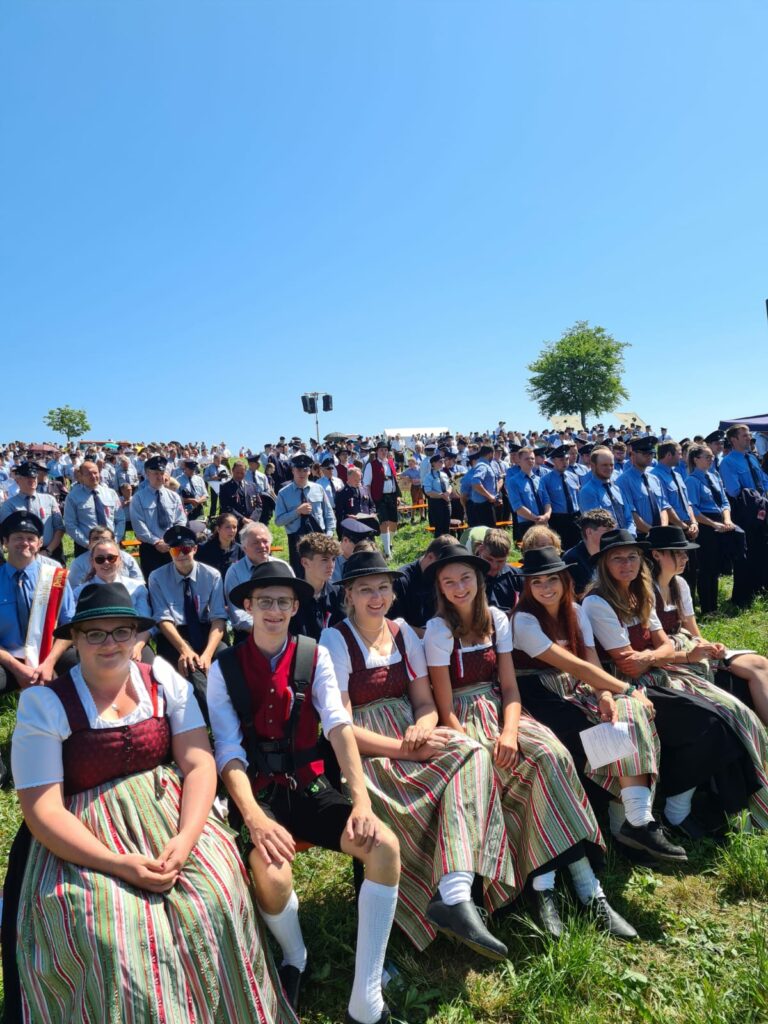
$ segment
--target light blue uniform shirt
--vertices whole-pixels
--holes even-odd
[[[742,489],[756,489],[756,478],[762,491],[768,490],[768,479],[762,471],[756,458],[750,453],[731,451],[722,459],[719,469],[727,494],[731,497],[737,497]],[[750,469],[750,465],[754,473],[754,477]]]
[[[38,492],[29,497],[29,505],[27,505],[27,497],[20,492],[18,492],[4,502],[0,508],[0,523],[15,511],[28,509],[43,521],[43,547],[49,547],[55,531],[64,530],[64,521],[55,498],[49,494]]]
[[[475,484],[480,484],[484,486],[487,491],[493,495],[497,494],[496,477],[489,462],[484,459],[479,459],[476,464],[473,472],[472,487],[469,491],[469,500],[474,503],[481,504],[487,503],[488,499],[478,492],[473,489]]]
[[[654,496],[659,512],[669,507],[669,502],[664,496],[659,478],[653,475],[648,471],[642,472],[632,465],[620,477],[617,482],[617,486],[621,491],[629,508],[635,511],[644,521],[650,525],[654,523],[653,511],[649,491]]]
[[[22,657],[26,638],[21,635],[17,613],[16,597],[18,585],[14,578],[16,570],[9,562],[0,566],[0,647],[15,657]],[[24,571],[27,580],[24,586],[30,607],[40,575],[40,565],[44,562],[59,568],[59,563],[39,555]],[[75,603],[72,591],[68,581],[66,581],[57,624],[65,624],[72,619],[75,609]]]
[[[431,471],[424,479],[423,485],[425,492],[447,493],[450,489],[450,480],[447,474],[443,471]]]
[[[601,508],[607,509],[614,517],[618,528],[626,529],[636,536],[637,531],[631,511],[621,491],[616,483],[609,482],[606,489],[603,481],[596,477],[594,473],[590,473],[582,482],[579,492],[579,509],[583,513],[592,509]]]
[[[100,524],[96,514],[93,491],[78,482],[71,489],[64,503],[64,521],[67,534],[77,543],[83,547],[87,547],[90,529],[99,525],[105,525],[113,531],[118,542],[123,538],[125,531],[125,512],[115,491],[103,484],[99,484],[96,490],[105,509],[106,523]]]
[[[146,483],[139,488],[132,497],[130,505],[130,517],[135,535],[141,541],[153,545],[162,539],[166,530],[174,525],[186,525],[187,521],[179,494],[162,486],[158,491]],[[157,509],[158,501],[168,514],[169,524],[166,528],[159,525]]]
[[[690,523],[690,518],[688,506],[690,502],[685,482],[678,470],[658,463],[650,470],[651,474],[659,479],[662,488],[662,492],[669,505],[683,522]]]
[[[545,503],[550,505],[554,514],[569,514],[564,493],[564,487],[568,490],[572,503],[572,512],[577,513],[579,509],[579,477],[567,468],[562,475],[556,470],[550,471],[541,481],[539,491],[540,496]]]
[[[251,576],[254,569],[258,563],[252,563],[248,557],[244,556],[228,568],[224,580],[224,592],[230,621],[234,630],[241,632],[251,632],[253,624],[252,616],[229,600],[229,595],[236,586],[247,581]],[[274,557],[270,556],[268,561],[278,561]]]
[[[138,473],[133,465],[129,463],[128,467],[118,466],[115,471],[115,479],[117,490],[125,484],[129,484],[134,487],[138,486],[139,480]]]
[[[275,511],[275,523],[284,526],[288,534],[295,534],[299,529],[301,517],[296,510],[304,501],[309,501],[312,507],[311,513],[321,530],[328,535],[332,535],[336,525],[334,509],[325,489],[315,482],[308,482],[305,488],[306,498],[302,494],[302,490],[292,481],[283,486],[278,493]]]
[[[707,516],[718,513],[730,508],[730,504],[721,481],[713,471],[708,474],[699,469],[695,469],[687,478],[686,484],[689,497],[694,513]]]
[[[180,574],[173,563],[164,565],[150,573],[148,582],[150,600],[154,619],[159,622],[168,620],[178,627],[186,624],[184,612],[184,579],[190,579],[192,583],[192,591],[200,622],[209,624],[213,619],[227,620],[227,611],[221,574],[215,569],[202,563],[195,562],[191,571],[187,577]]]
[[[532,475],[528,476],[521,471],[510,477],[511,486],[507,491],[510,506],[515,512],[516,522],[521,523],[529,523],[528,519],[518,513],[517,509],[524,505],[533,515],[539,515],[543,513],[545,505],[545,499],[539,494],[540,482],[539,478]]]
[[[267,475],[259,471],[254,471],[250,469],[246,473],[246,481],[253,483],[256,488],[257,494],[262,494],[270,490]]]

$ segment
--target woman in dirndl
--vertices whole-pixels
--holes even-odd
[[[392,580],[400,572],[390,569],[379,551],[359,551],[346,560],[342,579],[348,617],[322,633],[321,643],[330,653],[345,705],[350,709],[374,812],[392,828],[400,842],[402,869],[395,921],[419,950],[425,949],[439,929],[495,961],[506,958],[507,947],[490,933],[471,897],[474,875],[482,876],[487,909],[494,910],[513,899],[515,878],[493,766],[484,748],[452,730],[438,727],[438,716],[432,698],[420,639],[403,619],[386,619],[394,599]]]
[[[554,888],[557,869],[567,866],[580,901],[601,928],[621,938],[636,938],[637,932],[609,905],[587,855],[601,860],[602,836],[568,750],[546,726],[523,714],[512,661],[512,639],[509,621],[503,611],[488,606],[483,579],[488,564],[458,544],[444,549],[427,571],[435,584],[438,614],[428,622],[423,643],[441,724],[455,728],[483,745],[491,754],[502,791],[502,803],[520,884],[531,878],[534,905],[544,929],[557,937],[564,931]]]
[[[262,943],[244,870],[231,834],[211,813],[217,775],[203,720],[189,684],[159,658],[151,668],[130,660],[137,633],[155,624],[136,614],[127,590],[118,582],[84,587],[72,621],[54,635],[74,641],[81,664],[48,686],[29,688],[21,694],[12,750],[13,771],[28,832],[26,843],[18,836],[12,858],[27,856],[18,898],[16,958],[20,985],[18,1020],[51,1024],[125,1024],[130,1021],[170,1024],[228,1024],[232,1021],[295,1024],[296,1019],[274,979],[272,964]]]
[[[644,689],[655,708],[655,723],[663,753],[657,789],[666,799],[661,821],[678,834],[693,840],[723,830],[723,815],[749,809],[753,822],[765,828],[766,802],[765,776],[754,736],[754,724],[706,689],[710,686],[692,671],[698,652],[676,652],[655,611],[655,592],[649,567],[643,556],[648,547],[626,530],[611,530],[600,537],[600,549],[594,557],[597,575],[583,602],[601,660],[618,678]],[[698,806],[694,808],[693,797],[700,790]],[[633,846],[630,833],[623,840]]]

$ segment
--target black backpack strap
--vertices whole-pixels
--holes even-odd
[[[306,697],[306,692],[313,681],[317,647],[317,641],[310,637],[301,635],[296,638],[296,650],[291,683],[294,691],[294,699],[287,730],[290,739],[295,769],[323,756],[318,752],[317,746],[303,752],[297,753],[295,749],[295,740],[300,716]]]
[[[243,737],[243,743],[249,762],[258,773],[270,774],[266,760],[259,746],[253,721],[253,709],[251,697],[246,681],[237,659],[236,648],[232,647],[222,652],[217,659],[231,701],[240,723]]]

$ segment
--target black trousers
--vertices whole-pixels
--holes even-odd
[[[738,580],[738,568],[734,562],[734,602],[742,607],[746,606],[759,594],[768,588],[768,534],[764,524],[755,524],[738,515],[742,508],[735,502],[732,513],[733,520],[745,530],[746,555],[742,581]]]
[[[716,532],[712,527],[701,524],[699,531],[698,573],[697,586],[702,614],[716,612],[718,604],[718,582],[724,556],[729,557],[733,568],[733,602],[741,606],[748,604],[751,599],[747,573],[744,534],[735,532],[723,533]],[[713,513],[707,513],[708,518],[717,521],[722,521],[722,517]]]
[[[496,518],[495,505],[487,501],[479,503],[469,500],[466,507],[467,513],[467,522],[469,527],[482,526],[496,527]]]
[[[219,503],[219,494],[211,488],[209,488],[209,498],[210,502],[209,509],[209,513],[210,517],[216,517]]]
[[[450,532],[451,504],[442,499],[438,499],[428,498],[428,513],[429,523],[434,529],[434,534],[435,538],[451,533]]]
[[[169,553],[162,553],[157,550],[154,545],[142,542],[139,549],[139,560],[144,577],[148,581],[150,573],[155,569],[170,563],[172,560]]]
[[[551,529],[558,533],[561,539],[563,551],[577,545],[581,539],[581,533],[577,521],[576,514],[562,513],[555,513],[553,512],[550,517],[549,525]]]
[[[207,677],[203,671],[196,669],[188,677],[207,725],[210,726],[209,714],[207,700]],[[178,663],[179,653],[166,637],[159,633],[156,639],[156,645],[157,655],[163,658],[176,668]],[[182,625],[176,627],[179,633],[186,642],[190,644],[188,627]],[[224,642],[220,642],[217,647],[212,660],[216,659],[221,652],[225,650],[227,646]],[[194,653],[202,654],[205,645],[197,645],[201,648]]]

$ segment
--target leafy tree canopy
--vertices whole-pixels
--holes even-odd
[[[75,409],[67,405],[49,410],[43,422],[56,433],[62,433],[68,441],[75,437],[79,437],[91,429],[85,410],[81,409]]]

